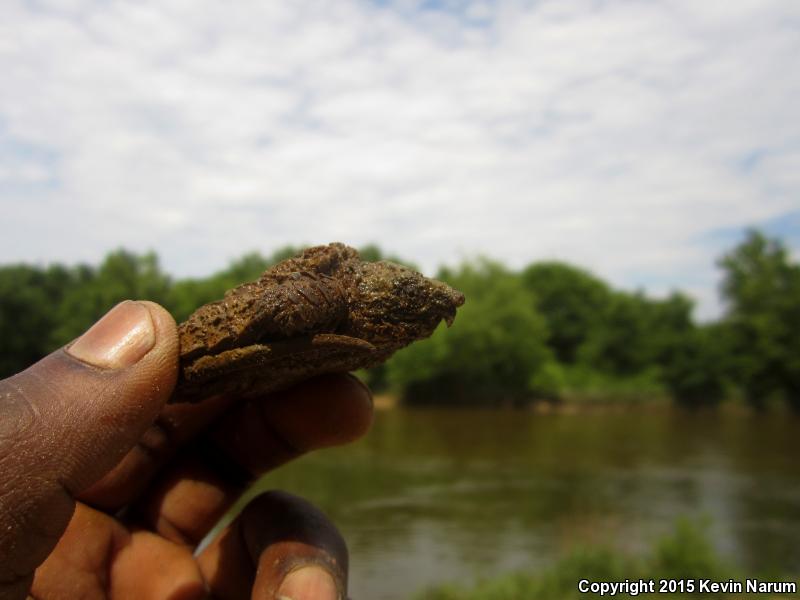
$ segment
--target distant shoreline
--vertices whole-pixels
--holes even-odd
[[[542,414],[582,414],[603,412],[652,411],[673,410],[677,408],[689,412],[720,412],[740,414],[752,414],[756,411],[739,399],[732,399],[716,406],[689,408],[678,407],[666,396],[632,399],[627,398],[614,400],[590,395],[570,397],[559,402],[540,401],[523,408],[517,408],[502,406],[494,407],[487,405],[455,405],[449,404],[405,405],[397,394],[384,392],[373,395],[373,403],[376,411],[387,411],[399,408],[443,410],[517,410]],[[775,407],[778,411],[782,407]]]

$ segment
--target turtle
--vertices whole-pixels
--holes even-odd
[[[338,242],[310,248],[267,269],[258,280],[243,284],[225,293],[224,299],[201,306],[179,326],[180,360],[179,378],[170,402],[197,402],[218,394],[234,394],[245,399],[285,388],[305,379],[326,373],[343,372],[376,366],[413,341],[429,337],[443,320],[450,326],[455,318],[457,308],[464,303],[464,295],[446,284],[426,277],[411,268],[388,261],[364,262],[354,248]]]

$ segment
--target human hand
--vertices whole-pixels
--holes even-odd
[[[197,556],[192,555],[199,543],[255,477],[312,449],[346,443],[360,437],[371,424],[372,404],[368,390],[352,376],[326,375],[263,399],[242,404],[230,397],[215,397],[196,405],[166,405],[178,373],[178,342],[175,321],[161,306],[147,302],[122,302],[70,346],[53,353],[25,371],[0,382],[0,599],[37,598],[121,598],[187,600],[211,597],[222,599],[287,597],[294,600],[343,598],[346,594],[347,550],[339,533],[321,512],[302,499],[274,491],[259,496]]]

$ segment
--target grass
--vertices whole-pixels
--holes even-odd
[[[669,399],[669,395],[660,381],[659,374],[654,370],[628,376],[613,375],[583,367],[577,366],[564,369],[564,379],[561,389],[560,396],[566,403],[638,403]]]
[[[654,580],[657,593],[660,579],[693,580],[707,579],[723,582],[731,580],[744,582],[745,578],[758,576],[743,573],[717,554],[707,539],[705,524],[680,520],[671,534],[657,541],[647,556],[637,557],[617,551],[609,547],[589,547],[577,549],[546,570],[536,573],[512,573],[488,580],[480,581],[469,587],[457,585],[445,585],[425,590],[414,596],[414,600],[566,600],[601,597],[597,594],[578,592],[578,581],[585,579],[598,582]],[[658,596],[673,599],[702,597],[732,600],[757,597],[762,600],[772,597],[764,594],[696,593],[643,594],[646,596]],[[761,579],[772,581],[797,581],[793,578],[761,574]],[[630,594],[620,594],[616,597],[631,598]]]

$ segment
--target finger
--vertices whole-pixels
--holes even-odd
[[[348,555],[346,545],[340,533],[321,511],[303,499],[281,492],[268,492],[256,498],[244,510],[196,559],[213,595],[221,600],[286,597],[295,600],[333,600],[345,598],[347,587]]]
[[[234,397],[215,396],[196,404],[167,404],[138,442],[115,467],[93,485],[79,494],[78,499],[98,508],[111,512],[115,512],[131,503],[149,487],[154,476],[164,465],[169,463],[180,449],[219,418],[235,401]]]
[[[259,475],[311,450],[345,444],[363,436],[372,424],[373,406],[371,394],[366,386],[352,375],[322,375],[290,390],[273,395],[260,401],[245,404],[225,417],[211,433],[210,438],[224,453],[253,474]]]
[[[36,572],[30,594],[37,598],[120,598],[188,600],[206,598],[206,587],[196,563],[187,549],[147,532],[130,532],[109,516],[79,503],[67,528],[53,551]]]
[[[359,438],[367,431],[372,419],[372,401],[368,389],[354,377],[343,375],[327,375],[307,381],[283,392],[235,408],[217,427],[186,450],[169,470],[162,475],[142,502],[139,510],[144,516],[144,525],[171,540],[193,546],[199,543],[241,494],[253,478],[312,449],[343,444]]]
[[[245,405],[235,415],[225,420],[228,424],[228,431],[220,434],[221,438],[235,438],[252,419],[245,412],[264,413],[268,402],[277,413],[288,412],[287,416],[276,414],[277,430],[266,437],[261,436],[264,420],[269,415],[255,414],[255,420],[263,422],[255,430],[263,449],[256,453],[250,452],[252,441],[245,442],[247,456],[257,456],[267,460],[265,465],[249,465],[250,471],[258,474],[299,454],[289,441],[281,439],[281,430],[286,429],[286,437],[299,436],[298,445],[308,442],[316,447],[335,445],[360,437],[369,426],[372,418],[372,403],[370,391],[358,382],[348,387],[355,390],[352,402],[339,400],[343,395],[336,388],[349,379],[341,374],[319,377],[320,382],[330,382],[330,390],[324,389],[327,384],[302,383],[288,391],[273,394]],[[136,500],[150,484],[153,477],[164,465],[169,463],[180,449],[207,429],[216,421],[221,421],[238,399],[232,397],[216,396],[197,404],[167,404],[137,445],[118,463],[116,467],[93,486],[81,493],[80,499],[95,507],[114,512]],[[308,431],[307,414],[317,414],[319,418],[318,431]],[[318,399],[297,400],[309,392],[323,395]],[[298,404],[313,404],[305,415],[298,409]],[[204,439],[195,445],[201,449],[209,446],[208,440]],[[231,446],[232,442],[222,439],[221,446]]]
[[[7,585],[30,583],[34,570],[47,556],[66,527],[74,509],[74,495],[91,484],[113,467],[136,442],[156,416],[170,394],[177,375],[177,335],[174,320],[163,308],[151,303],[127,301],[118,305],[73,344],[50,355],[23,372],[0,383],[0,473],[0,596]]]

